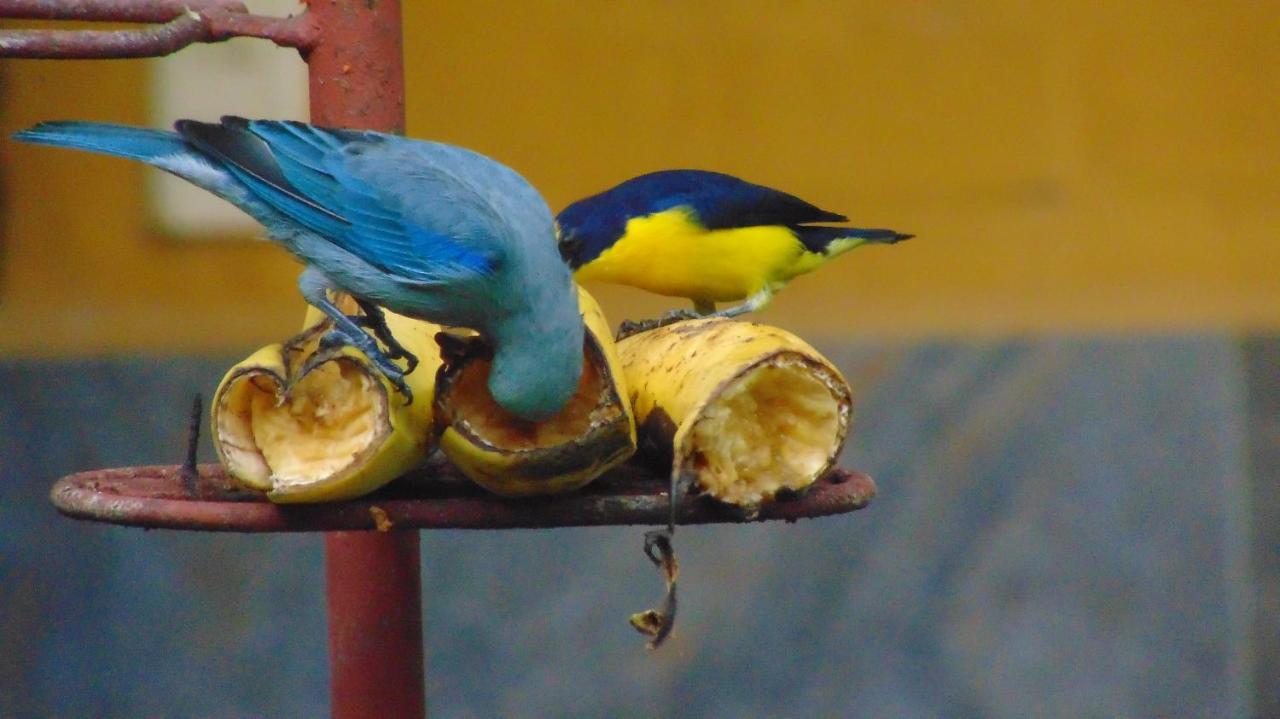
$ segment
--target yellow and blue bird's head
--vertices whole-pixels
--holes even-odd
[[[776,291],[797,275],[808,272],[843,252],[865,243],[893,243],[912,236],[890,230],[853,228],[834,224],[848,222],[846,216],[822,209],[793,195],[721,173],[697,170],[667,170],[639,176],[608,190],[569,205],[556,217],[561,253],[580,281],[594,280],[628,285],[665,295],[690,298],[701,310],[718,303],[755,298],[751,309],[757,309]]]

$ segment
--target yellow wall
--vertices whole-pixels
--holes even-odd
[[[793,192],[863,223],[916,232],[919,238],[896,247],[861,249],[785,291],[763,317],[809,334],[907,335],[1024,332],[1279,328],[1280,312],[1280,4],[1260,2],[1180,3],[1004,2],[818,3],[481,3],[406,1],[409,133],[465,144],[508,162],[543,190],[554,208],[639,172],[665,167],[718,168]],[[0,287],[0,350],[13,354],[147,350],[240,350],[292,331],[302,311],[293,286],[296,264],[268,246],[178,244],[150,232],[142,204],[141,169],[128,162],[4,143],[0,145],[6,213]],[[141,62],[12,62],[0,64],[0,129],[6,133],[41,119],[72,117],[143,123],[145,102]],[[603,291],[613,316],[661,310],[669,302],[630,291]]]

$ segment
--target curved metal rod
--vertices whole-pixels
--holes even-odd
[[[4,0],[0,0],[0,17],[28,19],[154,23],[165,23],[189,11],[202,12],[214,9],[222,9],[243,13],[249,12],[241,0]]]
[[[148,2],[130,2],[119,0],[0,0],[0,17],[39,19],[156,23],[155,27],[108,31],[18,30],[0,31],[0,57],[40,59],[107,59],[164,56],[197,42],[217,42],[241,36],[269,39],[278,45],[308,51],[317,39],[318,31],[307,14],[284,18],[252,15],[239,0],[152,0]]]

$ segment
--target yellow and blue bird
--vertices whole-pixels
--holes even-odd
[[[790,194],[718,172],[683,169],[654,172],[636,177],[603,192],[572,203],[556,216],[560,251],[579,281],[599,281],[636,287],[659,294],[691,299],[696,313],[730,317],[761,309],[789,281],[864,243],[892,244],[913,236],[892,230],[858,228],[834,225],[849,222],[844,215],[824,210]],[[717,302],[742,302],[716,313]]]

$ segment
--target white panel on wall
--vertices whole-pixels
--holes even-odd
[[[279,48],[266,39],[240,38],[221,43],[192,45],[169,57],[150,60],[150,125],[169,128],[176,119],[188,118],[212,121],[223,115],[232,114],[255,118],[307,120],[308,112],[306,66],[295,49]],[[233,206],[183,181],[155,170],[148,182],[148,196],[153,216],[165,234],[182,239],[203,240],[242,236],[256,232],[257,224]],[[252,13],[283,17],[303,11],[297,0],[252,0],[246,4]]]

